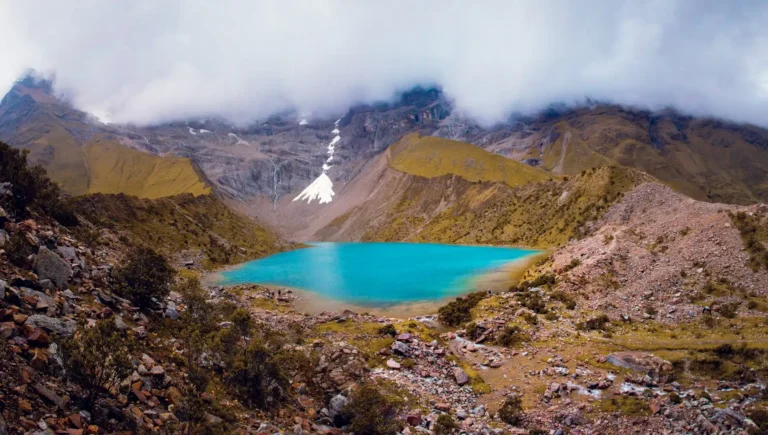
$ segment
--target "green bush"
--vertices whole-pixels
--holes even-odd
[[[738,308],[740,304],[737,301],[732,303],[727,303],[719,306],[716,310],[719,314],[728,319],[732,319],[736,317],[738,313]]]
[[[150,248],[144,247],[140,247],[132,249],[127,256],[124,266],[115,271],[115,290],[123,296],[129,299],[138,307],[147,308],[154,306],[154,299],[161,301],[169,294],[175,271],[168,263],[164,257]]]
[[[519,425],[522,422],[524,415],[522,404],[522,398],[518,395],[514,394],[507,397],[498,412],[499,418],[506,423],[515,426]]]
[[[548,310],[544,301],[540,294],[537,292],[529,292],[527,291],[516,294],[516,297],[522,306],[538,314],[546,314]]]
[[[29,151],[16,149],[0,141],[0,182],[10,182],[12,194],[9,198],[0,198],[0,204],[17,217],[27,217],[29,208],[47,214],[64,225],[71,226],[77,224],[77,220],[68,203],[62,201],[59,187],[49,179],[44,169],[39,166],[30,166],[27,160]]]
[[[119,385],[131,372],[133,368],[131,363],[130,355],[135,342],[123,331],[118,330],[113,319],[98,320],[94,327],[88,328],[81,325],[72,338],[67,339],[62,342],[62,359],[68,379],[82,388],[86,395],[84,399],[84,406],[90,408],[100,397]]]
[[[390,323],[389,323],[379,328],[378,333],[379,335],[383,335],[384,336],[388,335],[393,337],[397,335],[397,331],[394,325]]]
[[[438,417],[432,430],[435,435],[452,435],[458,433],[460,427],[451,415],[447,414],[442,414],[438,416]]]
[[[226,376],[226,381],[232,390],[235,396],[247,405],[263,409],[273,409],[288,398],[289,379],[284,375],[280,366],[272,357],[272,352],[257,341],[250,344],[243,353],[239,353]]]
[[[348,403],[341,412],[350,422],[350,430],[356,434],[377,435],[388,435],[398,433],[402,428],[402,424],[396,417],[402,405],[402,400],[397,397],[383,394],[375,384],[369,383],[361,386],[353,392]]]
[[[497,345],[508,347],[512,347],[517,345],[530,339],[520,328],[514,325],[507,325],[503,331],[498,336],[495,341]]]
[[[458,326],[472,319],[471,309],[477,306],[477,304],[487,296],[487,293],[483,292],[475,292],[464,297],[460,297],[444,306],[439,309],[438,314],[439,320],[443,323],[450,326]]]

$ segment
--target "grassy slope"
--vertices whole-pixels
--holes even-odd
[[[638,113],[609,107],[592,110],[584,109],[578,110],[556,121],[553,126],[560,134],[557,140],[547,145],[542,152],[542,168],[550,170],[554,168],[560,156],[563,137],[566,132],[571,132],[563,174],[576,174],[587,168],[598,167],[611,162],[638,169],[648,173],[673,188],[696,199],[719,202],[750,203],[757,201],[768,201],[768,150],[763,143],[768,143],[768,133],[756,127],[748,126],[734,126],[708,120],[676,120],[662,118],[653,120]],[[653,130],[653,141],[649,134]]]
[[[111,140],[103,138],[97,138],[88,142],[84,147],[90,178],[88,193],[123,193],[144,198],[155,198],[178,195],[184,193],[190,193],[194,195],[202,195],[210,193],[210,189],[195,170],[191,160],[178,157],[162,157],[127,148]]]
[[[283,249],[283,242],[273,232],[254,221],[232,210],[212,195],[193,196],[189,194],[157,199],[142,199],[121,194],[115,195],[94,194],[75,198],[72,202],[77,213],[95,225],[116,229],[135,244],[146,244],[171,257],[183,250],[199,250],[208,258],[207,266],[213,266],[236,263],[278,252]]]
[[[553,178],[551,174],[496,154],[490,153],[477,146],[467,143],[429,136],[421,136],[417,133],[410,133],[401,139],[390,148],[389,166],[401,172],[428,178],[450,175],[456,175],[470,181],[480,181],[503,182],[510,186],[517,186],[532,181],[541,181]]]
[[[630,169],[606,166],[568,179],[533,182],[513,188],[501,183],[472,183],[455,176],[445,176],[433,178],[412,177],[396,205],[390,209],[385,218],[367,231],[362,238],[367,241],[407,241],[476,244],[522,245],[543,248],[562,245],[572,238],[580,236],[584,223],[599,217],[626,192],[642,182],[651,181],[651,177]]]

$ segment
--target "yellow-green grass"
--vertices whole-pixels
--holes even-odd
[[[98,138],[86,144],[83,149],[86,156],[87,165],[90,176],[88,193],[121,193],[151,199],[189,193],[196,196],[210,193],[211,189],[200,176],[189,159],[169,156],[158,156],[123,146],[110,139]]]
[[[551,174],[497,154],[490,153],[472,144],[430,136],[422,136],[417,133],[410,133],[391,146],[389,164],[392,168],[405,173],[430,178],[448,175],[455,175],[473,182],[503,182],[510,186],[517,186],[533,181],[541,181],[553,178]]]

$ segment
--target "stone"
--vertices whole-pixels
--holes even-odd
[[[40,279],[49,279],[60,289],[66,288],[67,283],[73,272],[70,265],[58,255],[43,246],[39,250],[35,259],[34,268]]]
[[[449,403],[441,402],[440,403],[436,403],[434,406],[436,410],[443,412],[449,412],[451,408],[451,406]]]
[[[165,374],[164,369],[161,365],[156,365],[150,370],[150,374],[154,376],[160,376]]]
[[[4,248],[8,243],[9,241],[9,237],[8,233],[4,230],[0,229],[0,248]]]
[[[421,415],[417,414],[410,414],[406,417],[406,421],[408,425],[416,427],[416,426],[420,426],[422,423],[422,419]]]
[[[46,310],[50,315],[55,314],[56,302],[52,297],[43,292],[24,287],[21,287],[22,295],[23,296],[32,300],[37,299],[36,306],[36,310]]]
[[[43,347],[47,347],[51,343],[50,339],[43,329],[39,328],[35,328],[29,335],[27,338],[28,343],[34,346]]]
[[[462,369],[458,367],[454,368],[453,373],[454,378],[459,386],[461,386],[466,385],[469,381],[469,377],[466,372]]]
[[[400,369],[401,367],[401,365],[399,363],[392,359],[389,359],[386,363],[387,367],[393,369]]]
[[[406,342],[411,341],[412,337],[413,336],[409,333],[401,333],[403,334],[399,334],[396,338],[396,340],[400,341],[404,341]]]
[[[62,409],[66,406],[67,402],[66,400],[48,388],[40,384],[35,384],[33,387],[38,394],[61,409]]]
[[[76,321],[69,319],[60,319],[37,314],[31,316],[26,320],[25,325],[41,328],[49,332],[69,337],[73,334],[76,326]]]
[[[172,319],[178,319],[179,315],[178,311],[174,302],[170,301],[168,301],[164,313],[165,317]]]
[[[60,246],[56,248],[56,253],[72,265],[78,266],[82,269],[85,269],[85,264],[84,260],[79,257],[74,247]]]
[[[329,403],[329,407],[328,411],[329,417],[333,420],[339,415],[340,415],[343,409],[347,404],[348,400],[343,394],[338,394],[332,398]]]
[[[411,352],[410,347],[405,343],[401,341],[395,341],[392,346],[392,350],[397,354],[404,356],[409,356]]]

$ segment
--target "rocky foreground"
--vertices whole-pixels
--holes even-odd
[[[768,372],[768,294],[767,211],[764,206],[737,207],[698,203],[650,183],[635,188],[586,229],[584,237],[574,240],[531,269],[523,282],[500,294],[474,293],[445,305],[436,315],[402,320],[350,312],[307,315],[293,310],[294,294],[257,286],[201,287],[194,271],[173,269],[164,257],[112,227],[92,225],[61,208],[55,195],[42,196],[49,182],[22,172],[16,179],[30,183],[23,189],[5,182],[0,189],[0,434],[201,433],[511,434],[696,433],[758,434],[768,431],[766,376]]]

